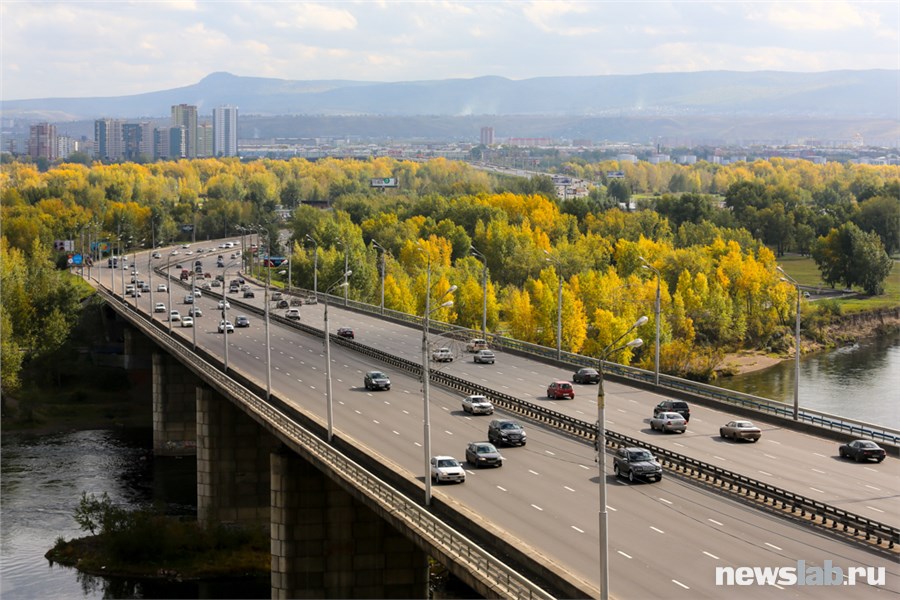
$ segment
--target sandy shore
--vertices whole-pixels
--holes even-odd
[[[774,356],[758,353],[748,353],[738,353],[726,355],[718,369],[734,370],[736,375],[761,370],[772,366],[778,363],[785,359]]]

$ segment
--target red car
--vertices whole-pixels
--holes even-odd
[[[574,399],[574,389],[570,382],[564,381],[554,381],[547,387],[547,397],[553,399],[566,399],[564,398]]]

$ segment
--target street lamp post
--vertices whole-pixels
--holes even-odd
[[[477,258],[483,262],[482,277],[483,296],[482,327],[482,339],[486,339],[486,319],[487,297],[487,276],[488,268],[486,258],[484,254],[477,250],[474,246],[470,245],[470,252]]]
[[[312,237],[307,233],[304,238],[310,241],[314,244],[314,294],[317,298],[317,268],[318,246],[318,242]]]
[[[547,257],[546,261],[553,263],[556,268],[558,280],[557,325],[557,360],[561,360],[561,348],[562,320],[561,316],[562,310],[562,286],[563,282],[562,273],[562,264],[558,257],[554,257],[547,250],[543,250]]]
[[[783,275],[782,280],[794,286],[797,292],[795,326],[795,368],[794,387],[793,410],[793,419],[798,421],[799,413],[799,387],[800,365],[801,341],[800,337],[801,315],[801,290],[799,282],[785,272],[779,265],[776,269]]]
[[[271,270],[271,262],[266,267],[267,278],[264,292],[265,322],[266,354],[267,380],[267,393],[266,398],[269,399],[271,395],[271,355],[270,332],[270,321],[269,294]],[[223,297],[224,295],[224,287],[223,289]]]
[[[380,251],[381,255],[380,273],[381,279],[381,294],[380,311],[383,316],[385,307],[384,301],[385,299],[385,276],[386,272],[385,267],[385,257],[386,249],[379,244],[373,238],[372,242],[373,246]]]
[[[227,326],[228,322],[227,317],[227,308],[228,304],[224,286],[227,272],[227,269],[235,265],[236,263],[232,262],[222,267],[222,287],[223,285],[222,297],[221,322],[223,338],[223,347],[224,361],[223,372],[227,374],[228,370],[228,345],[227,341],[228,335],[228,330]],[[266,302],[266,313],[268,316],[268,302]],[[267,339],[267,349],[269,345]]]
[[[168,321],[168,330],[169,334],[172,334],[173,328],[173,323],[171,318],[172,302],[172,293],[171,272],[172,266],[170,262],[166,264],[167,282],[167,299]]]
[[[661,306],[660,287],[661,275],[659,271],[651,265],[643,256],[639,257],[643,264],[642,268],[650,270],[656,275],[655,318],[655,356],[654,363],[655,385],[659,387],[660,361],[660,318]]]
[[[599,375],[597,399],[598,413],[597,428],[598,426],[597,439],[598,463],[600,488],[599,495],[599,536],[601,600],[609,600],[609,552],[606,470],[607,463],[606,456],[605,399],[603,375],[604,362],[613,354],[626,348],[640,347],[643,343],[642,338],[637,338],[620,346],[616,345],[633,330],[647,322],[647,316],[642,316],[625,332],[603,350],[600,354],[598,361],[598,369]]]
[[[347,307],[348,305],[348,290],[349,284],[346,273],[349,271],[349,249],[346,241],[342,239],[336,242],[341,245],[344,251],[345,262],[344,267],[344,274],[345,272],[344,281],[345,285],[343,286],[344,290],[344,306]]]
[[[324,328],[326,371],[326,405],[327,427],[327,441],[331,443],[333,435],[333,401],[330,352],[330,334],[328,317],[329,297],[332,290],[336,287],[342,287],[348,285],[346,280],[352,273],[352,271],[345,271],[341,278],[334,282],[326,289],[325,296],[324,321]]]
[[[422,352],[423,394],[424,412],[424,448],[425,502],[426,506],[430,505],[432,493],[430,471],[431,446],[430,429],[430,408],[429,404],[430,388],[430,363],[428,353],[428,335],[430,324],[430,315],[435,310],[453,305],[453,300],[447,300],[434,309],[431,308],[431,261],[428,257],[426,276],[426,285],[425,290],[426,294],[423,321]],[[438,301],[457,290],[457,285],[452,285],[449,289],[438,296]]]

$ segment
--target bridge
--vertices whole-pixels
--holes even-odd
[[[409,316],[390,314],[382,319],[378,309],[332,299],[330,323],[355,328],[355,341],[332,337],[334,439],[327,443],[322,305],[302,306],[299,324],[271,310],[268,337],[261,321],[265,293],[232,304],[231,314],[249,314],[252,325],[227,336],[217,333],[219,294],[206,293],[197,302],[206,314],[191,328],[173,327],[151,308],[161,298],[172,309],[188,290],[172,279],[164,296],[123,299],[98,285],[111,308],[126,322],[126,354],[137,362],[152,356],[155,451],[198,453],[198,517],[205,522],[231,522],[269,527],[272,539],[273,597],[427,597],[427,557],[433,557],[485,597],[599,597],[595,403],[593,386],[576,386],[576,400],[552,401],[541,397],[548,381],[568,377],[584,357],[567,356],[561,361],[512,340],[496,340],[497,364],[475,365],[463,356],[433,372],[431,402],[433,454],[461,455],[467,441],[485,439],[487,419],[463,414],[458,401],[465,393],[486,393],[498,408],[527,424],[528,446],[501,450],[506,460],[503,469],[471,470],[465,485],[434,487],[431,505],[424,506],[421,367],[417,362],[422,326]],[[789,407],[665,377],[654,387],[651,374],[618,367],[607,384],[609,444],[651,447],[667,468],[661,484],[631,484],[606,474],[609,487],[611,595],[624,598],[720,596],[714,569],[724,566],[781,566],[832,559],[848,566],[885,566],[896,577],[898,477],[895,459],[867,467],[836,460],[837,439],[865,434],[894,449],[898,432],[806,410],[796,426],[778,412]],[[668,436],[649,431],[646,419],[661,395],[689,397],[694,402],[688,435]],[[717,428],[735,415],[751,414],[765,432],[759,444],[743,445],[719,441]],[[394,386],[387,393],[363,390],[362,373],[373,368],[388,370]],[[119,274],[102,268],[95,280],[115,287]],[[851,597],[873,592],[863,584],[841,590]],[[822,590],[797,587],[791,592],[809,596]]]

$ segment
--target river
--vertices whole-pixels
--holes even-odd
[[[898,332],[889,336],[883,336],[838,349],[802,357],[800,362],[799,401],[801,408],[809,408],[900,430],[900,336]],[[766,369],[729,378],[722,378],[715,384],[731,389],[792,404],[794,395],[795,363],[791,359]]]

